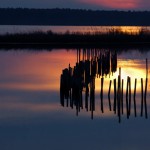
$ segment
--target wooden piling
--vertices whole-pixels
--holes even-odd
[[[141,78],[141,116],[143,116],[143,78]]]
[[[146,57],[146,78],[148,78],[148,61]]]
[[[129,81],[129,77],[127,77],[127,81],[126,94],[126,108],[127,118],[129,118],[129,114],[128,111],[129,113],[128,108],[129,110],[128,106],[129,108],[128,103],[128,91]]]
[[[103,90],[104,78],[101,78],[101,95],[100,93],[101,97],[101,108],[102,114],[104,112],[103,105]]]
[[[83,100],[82,89],[80,89],[80,106],[82,110],[83,108]]]
[[[84,62],[85,58],[85,49],[83,49],[82,52],[82,59]]]
[[[119,124],[121,122],[121,118],[120,109],[120,105],[121,93],[120,84],[121,78],[120,80],[120,75],[118,75],[118,86],[117,99],[117,108],[119,120]]]
[[[78,48],[77,50],[77,64],[78,62]]]
[[[79,104],[77,100],[76,102],[76,116],[78,116],[79,108]]]
[[[124,79],[122,79],[122,86],[121,90],[122,88],[121,95],[121,103],[122,115],[123,113],[123,91],[124,83]]]
[[[89,90],[88,85],[86,86],[85,99],[85,106],[87,112],[88,110],[88,102]]]
[[[111,87],[111,83],[112,81],[110,79],[109,88],[108,97],[109,105],[109,109],[111,112],[111,106],[110,95]]]
[[[63,75],[61,73],[60,80],[60,102],[63,107],[64,107],[64,88],[63,85],[64,87],[63,79]]]
[[[121,80],[121,68],[119,66],[119,74]]]
[[[147,101],[146,100],[147,90],[148,76],[148,61],[146,57],[146,75],[145,88],[144,99],[145,113],[145,118],[148,118],[147,111]]]
[[[116,112],[116,79],[114,79],[114,107],[113,108],[115,114]]]
[[[79,63],[81,59],[81,49],[79,49]]]
[[[145,118],[147,119],[148,118],[147,109],[147,100],[146,102],[147,89],[148,78],[147,77],[145,83],[145,87],[144,100],[145,112]]]
[[[68,99],[67,97],[67,100],[65,101],[67,101],[66,106],[67,108],[69,104]]]
[[[134,103],[134,110],[135,118],[137,114],[136,111],[136,91],[137,79],[135,79],[134,92],[134,97],[133,95]]]
[[[91,118],[93,121],[93,110],[91,110]]]
[[[129,76],[129,107],[128,112],[129,110],[129,116],[131,113],[131,78]]]

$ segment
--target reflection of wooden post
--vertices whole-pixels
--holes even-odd
[[[77,64],[78,62],[78,48],[77,50]]]
[[[68,96],[67,98],[67,102],[66,106],[68,107]]]
[[[121,94],[120,85],[121,78],[120,80],[120,75],[118,75],[118,86],[117,99],[118,112],[119,122],[120,124],[121,120],[120,109],[120,100],[121,96],[120,98]]]
[[[129,116],[131,112],[131,78],[129,76]]]
[[[82,54],[83,54],[82,59],[84,62],[85,60],[85,49],[81,50],[83,51]]]
[[[148,61],[146,57],[146,78],[148,78]]]
[[[88,84],[86,87],[85,100],[85,107],[88,112],[88,101],[89,91]]]
[[[93,50],[91,48],[91,60],[93,57]]]
[[[136,98],[135,100],[136,96],[136,89],[137,79],[135,79],[134,94],[134,113],[136,118]]]
[[[129,118],[129,117],[128,108],[129,110],[128,105],[128,87],[129,81],[129,77],[127,77],[127,81],[126,94],[126,108],[127,118]]]
[[[81,57],[80,59],[81,55],[81,50],[79,48],[79,63],[81,59]]]
[[[148,118],[147,111],[147,102],[146,101],[147,89],[148,78],[146,78],[145,85],[145,89],[144,98],[145,110],[145,117]]]
[[[122,113],[123,115],[123,91],[124,79],[122,79],[122,90],[121,95],[122,93],[121,97],[121,101]]]
[[[64,107],[64,86],[63,79],[63,75],[61,73],[60,82],[60,101],[62,106]]]
[[[121,80],[121,68],[119,68],[119,74]]]
[[[87,60],[87,56],[86,58],[87,54],[86,52],[87,52],[85,48],[84,50],[85,60]]]
[[[91,110],[91,118],[93,121],[93,110]]]
[[[83,110],[83,100],[82,93],[82,89],[80,89],[80,106]]]
[[[103,107],[103,86],[104,78],[101,78],[101,108],[102,114],[104,112]]]
[[[143,78],[141,78],[141,116],[143,116]]]
[[[115,114],[116,112],[116,79],[114,79],[114,107],[113,108]]]
[[[79,108],[78,104],[79,106],[79,104],[77,100],[76,101],[76,116],[78,116]]]
[[[71,89],[70,87],[69,94],[70,104],[70,108],[72,105],[72,96]]]
[[[111,87],[111,83],[112,81],[110,79],[109,88],[108,96],[109,104],[109,108],[111,112],[111,106],[110,95]]]
[[[148,118],[147,111],[147,104],[146,100],[147,90],[148,76],[148,61],[146,57],[146,75],[145,88],[144,98],[145,110],[145,117]]]

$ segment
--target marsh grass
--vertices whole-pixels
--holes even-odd
[[[73,45],[77,44],[80,45],[88,45],[92,44],[95,45],[112,44],[116,44],[120,45],[125,44],[144,44],[142,45],[150,44],[150,31],[146,29],[142,29],[137,33],[136,34],[134,33],[122,32],[121,30],[117,29],[112,29],[107,32],[108,33],[103,33],[98,31],[94,32],[80,33],[82,32],[71,32],[67,31],[64,33],[55,33],[51,31],[44,32],[40,31],[25,33],[20,33],[10,34],[8,33],[4,35],[0,35],[0,43],[1,45],[8,44],[45,44],[64,45],[68,44]]]

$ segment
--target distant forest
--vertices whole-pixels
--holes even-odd
[[[150,26],[150,12],[148,11],[115,11],[117,10],[112,11],[96,10],[97,11],[91,10],[70,9],[37,9],[17,8],[0,8],[0,25],[62,25],[67,26],[65,25],[84,26],[99,26],[97,25],[106,26],[122,26],[120,25],[127,26]]]

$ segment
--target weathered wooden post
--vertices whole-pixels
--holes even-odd
[[[129,110],[128,108],[129,112],[129,116],[131,113],[131,78],[129,76]]]
[[[108,96],[109,104],[109,109],[111,112],[111,106],[110,95],[111,87],[111,83],[112,81],[110,79],[109,88]]]
[[[129,118],[129,113],[127,112],[129,112],[128,99],[128,91],[129,81],[129,77],[127,77],[127,81],[126,94],[126,108],[127,118]]]
[[[136,89],[137,79],[135,79],[134,94],[133,98],[134,100],[134,112],[136,118]]]
[[[117,102],[118,110],[117,108],[118,111],[119,123],[121,122],[121,118],[120,109],[120,103],[121,95],[121,91],[120,87],[121,89],[120,85],[121,79],[120,80],[120,75],[118,75],[118,85],[117,98]]]
[[[103,90],[104,78],[102,76],[101,81],[101,95],[100,93],[101,99],[101,108],[102,114],[104,112],[103,105]]]
[[[141,116],[143,116],[143,78],[141,78]]]
[[[115,114],[116,112],[116,79],[114,79],[114,107],[113,108]]]
[[[146,102],[147,89],[148,78],[146,78],[145,84],[145,88],[144,99],[145,111],[145,117],[148,118],[147,111],[147,100]]]
[[[122,93],[121,97],[121,101],[122,113],[123,115],[123,91],[124,83],[124,79],[122,79],[122,90],[121,95]]]

